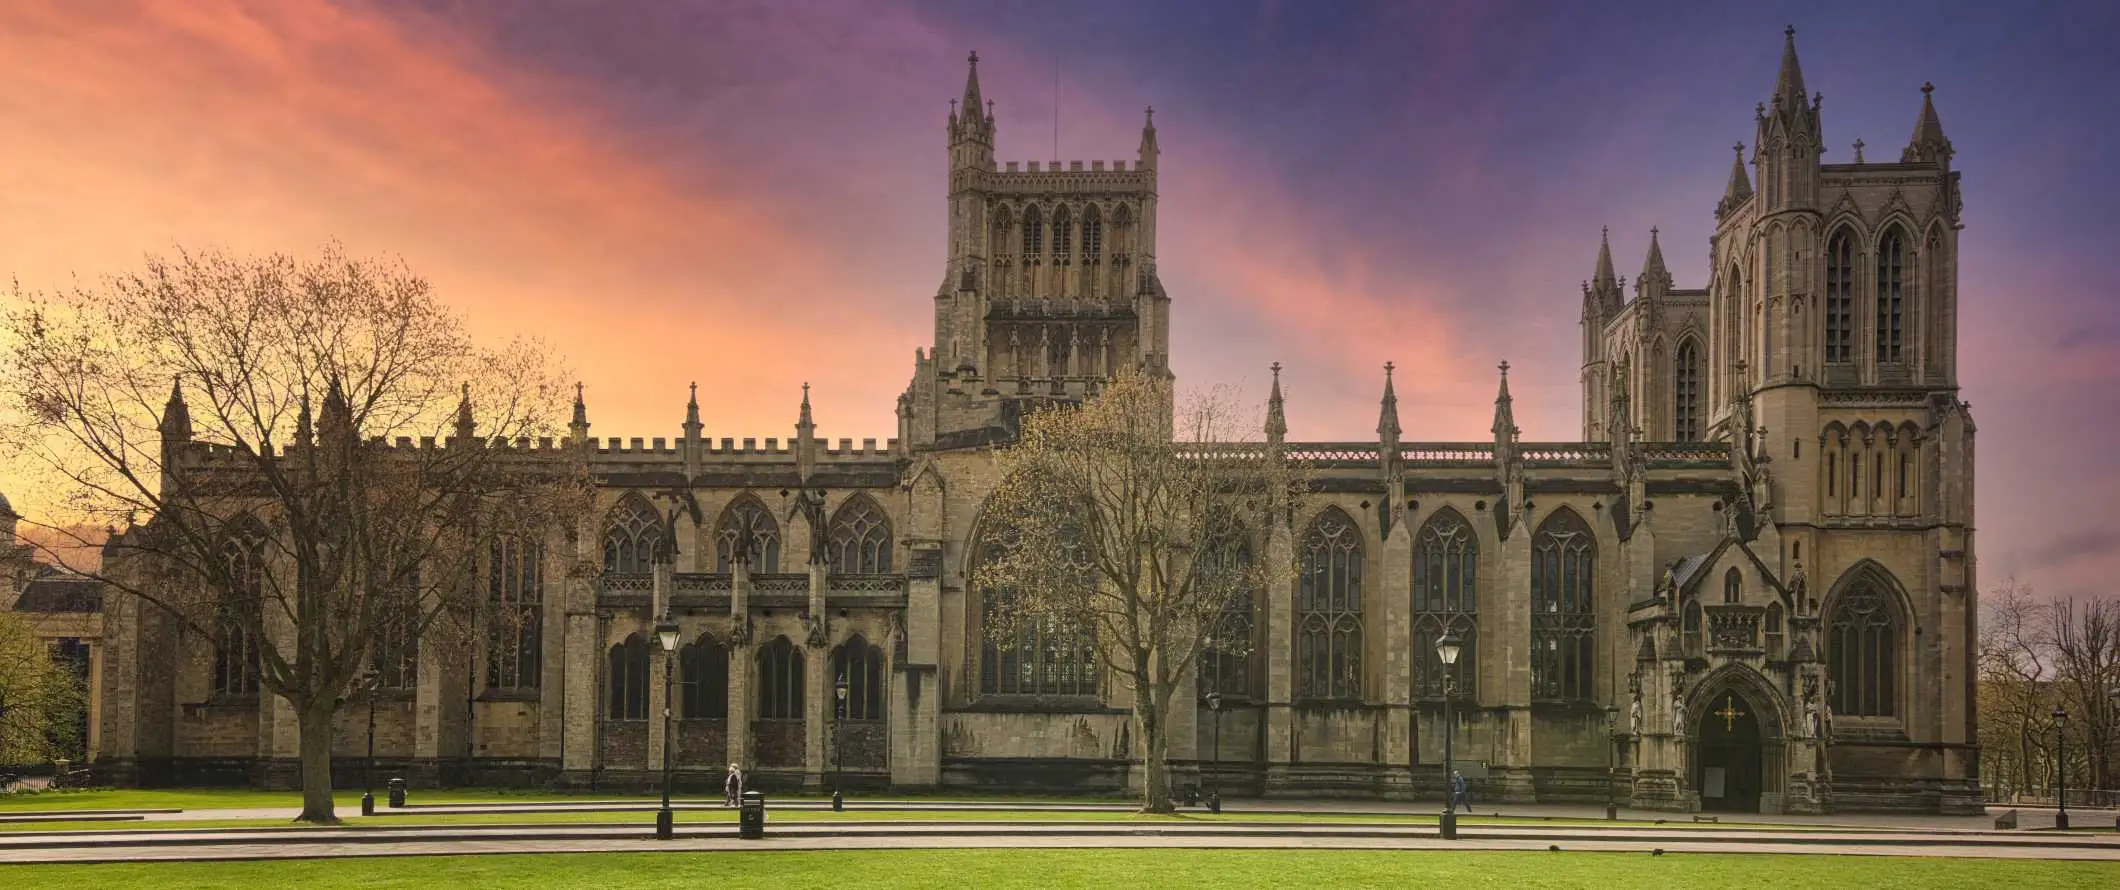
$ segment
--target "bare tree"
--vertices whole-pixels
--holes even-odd
[[[0,437],[62,484],[66,507],[79,523],[120,527],[93,576],[215,644],[215,686],[233,698],[262,689],[285,700],[299,721],[303,821],[331,822],[331,722],[361,674],[404,645],[467,646],[478,616],[473,556],[492,538],[567,528],[588,500],[579,464],[531,455],[529,437],[552,434],[567,392],[544,350],[531,342],[481,349],[423,280],[396,264],[349,258],[334,244],[313,260],[204,253],[149,259],[144,270],[55,294],[17,294],[25,308],[9,314],[0,333],[12,346],[0,391],[18,416]]]
[[[989,634],[1035,633],[1048,640],[1093,635],[1089,649],[1132,694],[1132,719],[1144,770],[1144,812],[1173,811],[1168,764],[1169,721],[1181,684],[1233,607],[1249,610],[1265,591],[1294,577],[1293,556],[1271,560],[1263,537],[1275,522],[1283,523],[1307,485],[1275,447],[1239,440],[1227,397],[1213,392],[1187,406],[1183,439],[1175,438],[1170,385],[1160,378],[1125,370],[1083,405],[1061,403],[1028,414],[1018,441],[996,453],[1002,481],[989,500],[978,542],[986,553],[973,578],[982,589]],[[1221,651],[1244,651],[1251,642],[1225,633],[1213,643]]]
[[[2051,706],[2048,604],[2034,597],[2029,587],[2012,579],[1982,596],[1984,614],[1979,625],[1978,734],[1984,752],[1983,765],[1991,778],[2000,779],[2011,794],[2021,794],[2042,783],[2050,762],[2044,743],[2050,723]]]
[[[2074,600],[2062,598],[2050,603],[2049,612],[2057,697],[2069,716],[2064,731],[2071,736],[2067,749],[2074,786],[2104,789],[2113,788],[2113,744],[2115,730],[2120,727],[2109,693],[2120,680],[2120,601],[2105,599]]]

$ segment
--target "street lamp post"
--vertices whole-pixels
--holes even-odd
[[[1606,813],[1608,820],[1617,821],[1618,807],[1613,795],[1613,786],[1616,780],[1616,766],[1617,762],[1616,747],[1620,743],[1616,733],[1616,723],[1618,710],[1615,704],[1605,707],[1605,719],[1608,736],[1608,764]]]
[[[1221,809],[1221,800],[1219,794],[1219,738],[1221,706],[1224,699],[1219,691],[1213,691],[1206,696],[1206,701],[1213,716],[1213,728],[1211,745],[1212,753],[1212,764],[1208,797],[1208,807],[1211,813],[1219,813]]]
[[[835,717],[833,726],[834,772],[832,807],[834,811],[843,810],[843,770],[842,725],[847,716],[849,686],[847,673],[843,670],[836,678],[834,686],[836,702]]]
[[[364,766],[364,792],[361,802],[361,812],[363,816],[374,816],[375,804],[372,787],[373,770],[375,761],[375,697],[381,677],[372,666],[364,676],[362,682],[367,709],[366,760]]]
[[[1445,740],[1445,759],[1443,775],[1443,787],[1446,803],[1440,822],[1440,836],[1444,839],[1456,839],[1455,795],[1453,765],[1453,743],[1451,698],[1454,693],[1454,665],[1460,650],[1460,639],[1453,633],[1447,631],[1436,640],[1436,651],[1444,669],[1443,686],[1443,732]]]
[[[2067,830],[2069,826],[2066,804],[2066,737],[2065,728],[2068,715],[2062,706],[2056,705],[2051,714],[2055,723],[2056,744],[2057,794],[2057,812],[2055,826],[2056,830]]]
[[[657,814],[656,835],[657,839],[671,839],[674,835],[674,822],[671,806],[671,794],[673,751],[676,741],[673,733],[672,708],[673,664],[677,651],[680,629],[676,622],[667,616],[657,624],[655,630],[665,655],[665,699],[663,711],[663,766],[661,806]]]

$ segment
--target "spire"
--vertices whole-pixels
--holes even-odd
[[[975,50],[968,56],[968,77],[961,102],[967,119],[977,119],[981,107],[984,103],[979,83],[977,66],[980,59]]]
[[[1656,288],[1659,292],[1671,288],[1672,278],[1666,266],[1660,246],[1659,229],[1651,228],[1652,239],[1642,269],[1636,280],[1637,292],[1644,292],[1648,288]]]
[[[1288,430],[1285,418],[1285,406],[1279,376],[1282,365],[1276,361],[1270,367],[1272,374],[1272,382],[1267,409],[1265,430],[1269,443],[1278,445],[1284,442]]]
[[[304,447],[308,447],[314,445],[314,427],[310,401],[306,389],[300,397],[295,438],[297,444]]]
[[[173,377],[172,391],[167,401],[159,427],[164,443],[189,441],[193,434],[192,424],[182,390],[180,377]]]
[[[588,447],[588,432],[591,427],[587,417],[582,384],[577,382],[576,387],[577,393],[573,405],[572,416],[569,427],[570,441],[577,447]]]
[[[1148,106],[1145,111],[1145,121],[1139,147],[1139,166],[1143,168],[1152,168],[1156,166],[1159,153],[1156,129],[1153,118],[1154,110],[1152,106]]]
[[[1800,107],[1805,103],[1806,91],[1794,41],[1795,28],[1791,25],[1785,28],[1785,47],[1770,104],[1780,107],[1793,105]]]
[[[803,394],[800,406],[797,430],[804,438],[808,438],[814,430],[813,414],[809,396],[810,384],[806,382],[802,384]]]
[[[806,381],[803,385],[803,395],[796,425],[797,437],[795,445],[799,477],[806,486],[814,471],[816,446],[815,429],[809,397],[810,386]]]
[[[333,378],[329,385],[326,396],[321,407],[318,420],[318,432],[321,438],[336,439],[352,432],[352,424],[349,405],[338,380]]]
[[[1601,227],[1601,241],[1592,286],[1599,289],[1617,289],[1616,280],[1609,242],[1609,227]]]
[[[1377,430],[1381,441],[1387,444],[1396,444],[1402,431],[1398,416],[1398,405],[1394,390],[1392,375],[1395,365],[1391,361],[1384,364],[1386,378],[1380,408],[1380,417]]]
[[[1717,217],[1721,218],[1741,205],[1752,196],[1752,188],[1745,168],[1744,145],[1740,142],[1733,146],[1735,156],[1725,195],[1717,208]]]
[[[1510,365],[1506,360],[1499,363],[1500,381],[1495,405],[1494,420],[1492,429],[1498,445],[1513,442],[1519,430],[1513,420],[1513,399],[1509,390],[1507,376]]]
[[[468,382],[464,382],[462,386],[460,403],[457,409],[454,432],[457,439],[467,441],[472,438],[475,430],[473,410]]]
[[[1923,103],[1912,138],[1902,157],[1903,163],[1932,163],[1945,167],[1954,153],[1951,144],[1944,134],[1931,97],[1934,87],[1932,83],[1923,83]]]

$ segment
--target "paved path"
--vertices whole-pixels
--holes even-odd
[[[1113,823],[889,822],[770,823],[767,840],[741,841],[727,825],[680,823],[676,840],[653,841],[644,825],[414,826],[265,829],[177,829],[0,834],[0,863],[258,859],[463,854],[712,850],[1101,847],[1486,849],[1726,853],[1803,853],[2099,860],[2120,862],[2120,837],[2085,833],[1945,832],[1882,829],[1784,831],[1743,828],[1712,830],[1650,826],[1485,825],[1461,827],[1457,841],[1440,840],[1433,826],[1368,823]]]

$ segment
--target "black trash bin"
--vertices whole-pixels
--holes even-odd
[[[406,792],[407,784],[404,778],[393,778],[388,781],[388,807],[393,808],[402,808],[406,806]]]
[[[747,791],[742,794],[739,816],[739,836],[743,839],[762,839],[764,834],[765,820],[765,800],[761,792],[755,791]]]

